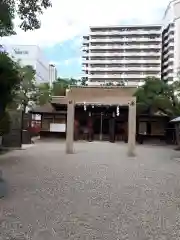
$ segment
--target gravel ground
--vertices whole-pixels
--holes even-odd
[[[5,155],[0,157],[0,167],[9,186],[9,193],[7,197],[0,200],[0,240],[23,240],[27,239],[36,240],[92,240],[165,240],[180,240],[180,162],[177,158],[173,158],[174,152],[170,148],[151,146],[137,146],[137,158],[128,158],[126,155],[127,145],[95,142],[96,143],[78,143],[75,145],[76,153],[72,155],[66,155],[64,152],[65,145],[56,141],[52,142],[39,142],[25,150],[11,152]]]

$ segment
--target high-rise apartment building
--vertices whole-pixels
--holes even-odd
[[[180,0],[174,0],[169,3],[169,4],[165,12],[163,20],[162,33],[162,79],[166,81],[170,81],[175,80],[180,72]]]
[[[88,85],[100,85],[106,83],[112,82],[116,84],[123,82],[130,86],[136,86],[148,76],[161,77],[161,25],[139,25],[133,26],[91,27],[88,35],[83,37],[83,64],[84,78],[88,81]]]

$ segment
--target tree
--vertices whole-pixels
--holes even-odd
[[[52,91],[52,95],[55,96],[65,96],[66,94],[66,89],[70,87],[69,86],[73,85],[73,86],[78,84],[79,80],[72,78],[68,79],[68,78],[63,79],[65,78],[57,78],[57,79],[53,84]]]
[[[19,69],[19,64],[11,59],[6,53],[0,52],[0,119],[2,118],[5,112],[7,105],[11,103],[12,102],[15,95],[20,86],[21,81],[21,77]]]
[[[39,94],[37,95],[39,95],[38,98],[38,105],[42,106],[43,105],[47,103],[51,100],[52,91],[50,87],[50,84],[48,83],[41,83],[43,84],[39,84],[38,87]]]
[[[65,79],[61,78],[57,78],[57,80],[53,83],[52,90],[52,95],[55,96],[65,96],[66,94],[66,89],[67,89],[69,85],[69,81]]]
[[[35,75],[36,73],[32,66],[27,66],[21,67],[20,70],[22,78],[21,85],[20,83],[20,88],[16,93],[15,99],[14,100],[18,105],[20,109],[22,109],[23,112],[26,112],[27,108],[31,108],[38,100],[39,96],[39,92],[37,86],[36,87]]]
[[[87,79],[86,78],[82,78],[80,84],[82,86],[87,86]]]
[[[178,83],[174,83],[171,85],[169,85],[161,80],[157,78],[151,77],[152,78],[147,78],[144,85],[138,88],[135,94],[137,101],[137,108],[138,112],[145,112],[149,114],[151,114],[154,112],[160,111],[168,115],[169,116],[174,116],[178,114],[180,114],[180,107],[179,102],[175,93],[177,86],[180,86],[180,84]]]
[[[70,80],[68,80],[67,79],[68,85],[76,86],[78,84],[78,80],[73,78],[70,78]]]
[[[175,81],[171,84],[167,84],[167,89],[164,94],[166,94],[170,100],[172,104],[172,114],[170,115],[175,116],[179,116],[180,114],[180,100],[179,102],[180,94],[180,81],[178,80],[179,81]]]
[[[10,1],[2,0],[0,2],[0,37],[7,36],[15,34],[14,29],[13,21],[14,17],[14,8],[11,8],[11,3]]]
[[[24,31],[38,29],[40,28],[40,21],[39,16],[42,14],[44,9],[46,9],[51,6],[51,4],[50,0],[19,0],[18,3],[14,0],[1,0],[0,3],[0,36],[6,36],[15,34],[14,29],[13,21],[15,16],[19,15],[18,16],[21,21],[20,28],[24,30]]]

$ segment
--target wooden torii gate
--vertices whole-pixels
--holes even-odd
[[[128,119],[128,156],[135,156],[136,133],[136,98],[132,96],[136,89],[132,88],[104,87],[106,88],[98,87],[74,87],[72,86],[67,93],[67,117],[66,140],[66,154],[74,154],[73,142],[74,144],[74,120],[75,104],[85,103],[88,105],[100,105],[98,104],[107,105],[128,106],[129,110]]]

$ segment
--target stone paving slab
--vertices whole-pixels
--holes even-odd
[[[175,152],[168,147],[154,147],[142,145],[137,147],[137,157],[133,158],[126,157],[127,144],[116,144],[95,142],[93,143],[75,143],[76,154],[68,155],[64,153],[65,147],[64,143],[55,141],[51,142],[44,142],[38,141],[34,146],[23,151],[14,151],[0,157],[0,167],[9,186],[9,193],[7,197],[0,200],[0,239],[6,240],[47,240],[45,239],[60,240],[72,239],[87,240],[95,239],[102,240],[154,240],[159,239],[166,240],[176,240],[180,238],[180,163],[172,157]]]

